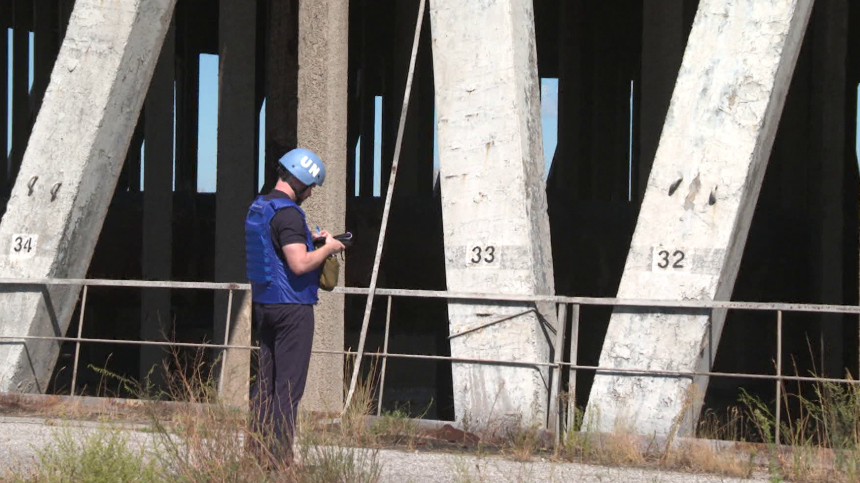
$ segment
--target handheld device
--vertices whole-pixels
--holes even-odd
[[[346,232],[339,235],[334,236],[334,238],[344,244],[344,246],[348,248],[352,244],[353,238],[353,234],[350,232]],[[319,248],[325,244],[325,238],[319,237],[314,240],[314,247]]]

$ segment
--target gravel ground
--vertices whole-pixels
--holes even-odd
[[[430,483],[565,482],[573,481],[580,482],[689,483],[705,483],[759,481],[768,481],[765,475],[751,480],[631,468],[613,468],[570,463],[536,462],[523,463],[492,456],[479,457],[475,455],[401,451],[397,450],[380,450],[378,456],[383,472],[382,481],[386,483]],[[19,466],[33,464],[36,449],[47,445],[61,427],[56,421],[38,418],[0,417],[0,473]],[[129,440],[141,444],[146,444],[152,436],[148,433],[129,430]],[[75,422],[74,426],[83,431],[92,431],[99,427],[97,423]]]

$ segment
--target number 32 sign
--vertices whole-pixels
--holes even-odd
[[[652,271],[657,272],[689,272],[691,267],[690,261],[687,257],[687,250],[684,249],[659,246],[652,249]]]

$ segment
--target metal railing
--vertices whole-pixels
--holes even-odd
[[[386,320],[382,352],[369,352],[367,356],[382,359],[382,370],[376,412],[380,413],[388,358],[448,361],[457,363],[501,365],[520,367],[545,367],[556,372],[552,380],[549,414],[553,422],[550,426],[554,429],[558,438],[565,426],[563,408],[558,402],[561,390],[562,370],[568,370],[569,393],[575,393],[576,370],[598,371],[604,373],[644,376],[695,377],[700,376],[768,380],[776,381],[776,421],[781,418],[782,383],[786,381],[821,382],[856,384],[860,381],[852,379],[784,375],[782,370],[783,336],[783,312],[847,314],[860,315],[860,306],[783,303],[764,303],[717,301],[680,301],[534,295],[510,295],[417,290],[377,289],[374,295],[387,297]],[[576,364],[579,341],[580,310],[582,306],[602,306],[671,309],[712,309],[770,311],[776,311],[776,374],[700,371],[682,371],[605,367]],[[564,362],[562,350],[556,350],[554,361],[518,361],[418,354],[392,353],[388,351],[393,297],[439,298],[451,301],[487,301],[532,303],[551,302],[557,305],[559,325],[555,332],[555,345],[560,348],[564,345],[567,313],[571,313],[571,325],[569,362]],[[229,342],[229,334],[234,292],[251,290],[249,284],[227,283],[85,279],[0,279],[0,286],[73,286],[82,288],[81,305],[76,337],[16,335],[0,335],[0,340],[35,340],[75,342],[75,352],[72,372],[71,395],[75,395],[80,349],[81,343],[102,343],[214,349],[228,349],[257,350],[257,346],[223,344],[93,338],[82,337],[89,287],[122,287],[148,289],[186,289],[228,291],[225,340]],[[505,321],[535,310],[529,309],[521,313],[506,316],[461,333],[451,335],[449,339]],[[369,289],[338,286],[332,293],[344,295],[368,295]],[[355,356],[357,351],[316,349],[312,353]],[[780,442],[780,424],[775,424],[775,442]],[[568,419],[573,412],[571,407],[567,409]]]

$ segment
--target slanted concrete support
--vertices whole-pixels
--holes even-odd
[[[315,151],[326,163],[326,183],[303,205],[312,226],[319,225],[335,235],[345,230],[346,202],[346,159],[349,1],[344,0],[302,0],[299,12],[298,146]],[[343,357],[339,355],[314,354],[310,366],[307,386],[302,404],[304,409],[317,411],[336,412],[341,410],[343,397]],[[342,350],[344,342],[344,296],[320,291],[320,302],[315,309],[314,350]],[[340,281],[344,279],[344,264],[341,263]]]
[[[552,294],[554,289],[546,201],[544,190],[539,88],[536,59],[532,0],[504,0],[483,3],[476,9],[473,0],[436,0],[430,3],[431,14],[447,282],[449,291],[509,294]],[[540,307],[541,316],[530,310],[534,305],[510,303],[449,303],[452,356],[523,361],[549,361],[551,326],[555,326],[554,310]],[[546,369],[468,364],[453,364],[453,377],[456,420],[479,424],[506,419],[528,424],[545,425],[549,382]],[[509,320],[459,336],[463,332],[506,316],[514,316]],[[476,29],[475,25],[493,25],[493,29]]]
[[[173,162],[174,144],[174,74],[175,28],[171,28],[164,42],[145,103],[144,191],[143,208],[142,275],[144,280],[170,280],[172,275]],[[171,302],[171,291],[167,289],[144,289],[141,294],[141,322],[140,335],[143,340],[160,340],[169,339],[172,325]],[[152,371],[150,381],[156,384],[162,382],[163,370],[162,360],[169,352],[169,348],[156,346],[141,346],[140,351],[140,377],[142,381]]]
[[[26,151],[18,180],[13,188],[7,212],[0,224],[0,278],[84,278],[102,225],[172,14],[175,0],[140,0],[132,2],[104,2],[100,0],[77,0],[62,48],[33,131],[32,142]],[[56,336],[65,334],[79,293],[79,287],[4,286],[0,291],[0,334]],[[45,390],[58,354],[59,344],[54,341],[0,344],[0,391],[36,392]]]
[[[245,282],[244,217],[256,191],[256,159],[255,155],[257,114],[255,102],[256,22],[256,4],[242,0],[221,0],[219,15],[219,76],[218,151],[216,189],[215,277],[217,282]],[[228,352],[224,372],[226,380],[221,381],[222,395],[229,404],[247,405],[249,394],[250,354],[245,350]],[[251,304],[244,301],[246,293],[236,291],[229,316],[230,333],[229,344],[250,345]],[[228,293],[216,293],[214,321],[215,341],[224,341]]]
[[[621,299],[727,300],[731,295],[750,223],[793,70],[811,10],[813,1],[760,2],[749,0],[702,0],[692,29],[649,180],[618,294]],[[599,365],[607,367],[689,371],[710,369],[725,319],[725,311],[660,311],[625,308],[613,312]],[[633,376],[599,372],[595,378],[585,418],[594,430],[666,435],[676,429],[679,436],[693,433],[708,378]]]

